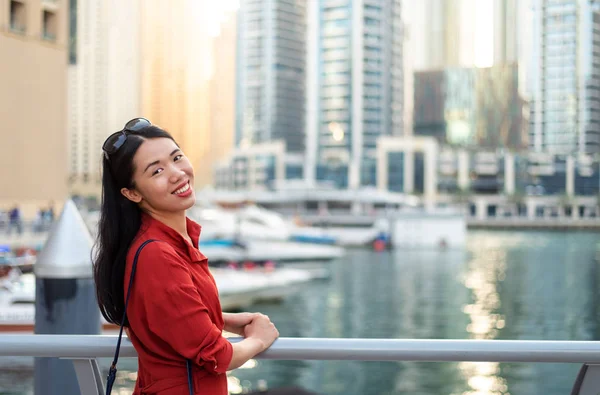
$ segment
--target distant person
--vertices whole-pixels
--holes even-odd
[[[46,210],[44,208],[40,208],[37,213],[36,218],[34,222],[33,228],[35,233],[41,232],[44,230],[46,214]]]
[[[128,121],[123,130],[110,135],[103,145],[103,192],[97,242],[95,247],[94,270],[98,302],[103,316],[111,323],[120,325],[123,319],[129,336],[138,354],[139,368],[134,394],[189,394],[188,371],[195,394],[228,395],[226,371],[237,368],[270,346],[280,334],[267,316],[256,313],[227,314],[222,312],[217,287],[208,267],[207,259],[198,249],[201,226],[186,217],[186,211],[195,204],[194,171],[189,161],[170,134],[143,118]],[[240,342],[232,344],[222,334],[223,330],[246,337]],[[133,262],[139,252],[136,270],[132,273]],[[127,311],[124,306],[129,293]]]
[[[9,236],[12,232],[12,229],[15,228],[18,234],[21,235],[22,233],[22,224],[21,213],[19,208],[17,204],[10,210],[9,215],[9,222],[7,232]]]
[[[46,214],[48,221],[51,224],[54,220],[55,219],[54,202],[52,201],[50,201]]]

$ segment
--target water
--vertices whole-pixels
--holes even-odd
[[[251,310],[267,313],[285,337],[489,339],[560,340],[600,340],[598,263],[596,259],[599,234],[578,232],[499,232],[475,231],[469,233],[467,249],[460,251],[414,250],[377,253],[366,250],[351,250],[346,258],[331,265],[331,280],[312,283],[282,304],[254,306]],[[526,394],[564,395],[569,393],[579,368],[577,364],[437,363],[402,363],[303,361],[256,361],[251,368],[237,370],[230,377],[232,390],[255,389],[259,380],[264,379],[270,388],[295,385],[323,394],[481,395]],[[26,394],[32,386],[31,372],[0,372],[0,393]],[[135,361],[123,359],[119,380],[120,388],[131,388]]]

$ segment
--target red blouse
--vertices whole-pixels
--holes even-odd
[[[145,246],[139,256],[127,313],[130,326],[130,338],[138,354],[139,371],[134,394],[188,395],[186,359],[193,360],[193,381],[196,394],[223,395],[228,394],[226,372],[232,357],[233,350],[230,342],[221,335],[224,325],[216,284],[208,268],[207,259],[198,249],[201,226],[187,218],[187,232],[193,242],[193,246],[173,229],[147,214],[142,214],[142,225],[128,252],[124,281],[126,295],[134,256],[139,246],[148,239],[160,240]]]

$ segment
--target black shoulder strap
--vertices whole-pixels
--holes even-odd
[[[127,292],[125,301],[124,312],[121,322],[119,334],[117,344],[113,361],[110,367],[107,382],[106,395],[110,395],[116,376],[117,371],[116,367],[118,360],[122,338],[122,334],[124,329],[124,324],[126,320],[127,310],[129,300],[134,277],[136,271],[138,259],[142,249],[148,244],[154,241],[153,239],[149,239],[144,242],[137,250],[133,262]]]
[[[116,367],[118,359],[124,326],[126,319],[127,309],[132,286],[137,266],[138,258],[143,248],[148,244],[157,240],[150,239],[142,243],[136,252],[133,262],[125,301],[124,312],[121,323],[119,335],[113,361],[109,370],[107,381],[106,395],[110,395],[116,376],[117,371]],[[186,363],[188,380],[189,391],[190,395],[194,395],[192,376],[192,370],[191,361],[187,359]]]

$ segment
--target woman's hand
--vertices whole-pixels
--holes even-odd
[[[261,352],[269,348],[275,340],[279,337],[279,333],[274,324],[270,320],[268,316],[259,313],[257,316],[253,318],[252,322],[244,328],[246,338],[258,340],[262,346]]]
[[[224,326],[224,330],[241,336],[245,336],[244,328],[252,322],[254,318],[260,316],[260,313],[223,313]]]
[[[227,370],[237,369],[250,359],[269,348],[279,335],[278,331],[267,316],[259,313],[244,313],[240,314],[224,314],[224,320],[235,325],[239,332],[234,332],[246,337],[240,342],[233,343],[233,355]],[[244,325],[240,330],[239,325]],[[227,329],[235,329],[230,327]]]

